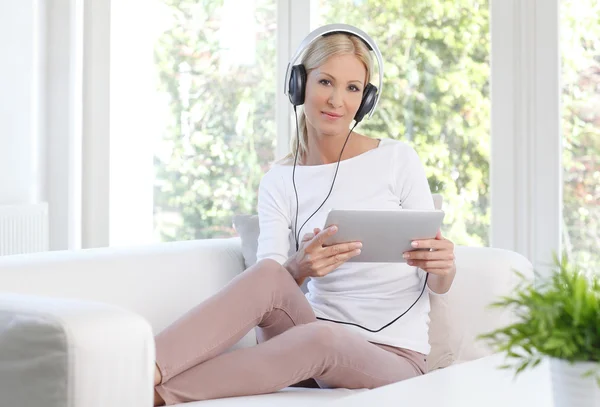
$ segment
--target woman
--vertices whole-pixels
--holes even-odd
[[[258,206],[261,231],[256,264],[234,279],[219,292],[190,311],[156,337],[157,356],[155,382],[155,405],[274,392],[285,387],[313,380],[321,387],[374,388],[426,373],[426,356],[428,352],[428,295],[420,295],[426,281],[428,292],[443,294],[449,290],[456,271],[452,243],[438,234],[435,239],[416,241],[417,247],[432,250],[411,252],[406,264],[356,263],[346,261],[360,253],[361,242],[351,242],[325,247],[321,244],[327,236],[336,233],[336,228],[320,230],[331,207],[382,209],[393,208],[433,209],[433,202],[424,171],[414,150],[404,143],[388,139],[378,140],[348,130],[361,103],[364,90],[370,79],[372,62],[369,50],[361,39],[345,32],[320,37],[308,47],[301,62],[307,71],[303,112],[300,119],[301,140],[294,140],[292,154],[271,168],[261,181]],[[259,341],[257,346],[225,352],[254,327]],[[410,311],[388,326],[380,328],[410,307]],[[308,278],[308,292],[305,296],[299,286]],[[332,190],[331,181],[337,176],[338,164],[340,174]],[[313,231],[300,237],[302,230]]]

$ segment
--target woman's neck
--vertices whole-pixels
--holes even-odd
[[[303,165],[318,165],[334,163],[340,159],[340,152],[344,149],[342,160],[353,156],[352,151],[351,144],[354,145],[353,140],[358,135],[354,133],[349,136],[350,137],[345,147],[344,146],[348,133],[341,135],[321,135],[309,132],[308,135],[308,145],[307,151],[303,160]]]

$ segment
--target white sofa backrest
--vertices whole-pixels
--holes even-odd
[[[44,296],[74,298],[104,302],[120,306],[138,313],[149,321],[155,332],[160,331],[187,310],[215,292],[243,270],[243,260],[239,246],[239,239],[234,238],[178,242],[128,248],[104,248],[69,251],[48,252],[26,255],[0,257],[0,291],[23,293]]]
[[[47,252],[38,254],[0,257],[0,291],[52,297],[75,298],[110,303],[137,313],[146,319],[157,333],[197,304],[217,291],[244,269],[240,240],[233,238],[168,243],[132,248],[105,248],[66,252]],[[513,252],[487,248],[456,247],[458,273],[450,293],[432,306],[432,322],[429,329],[439,343],[448,343],[455,360],[469,360],[490,354],[475,338],[479,333],[486,332],[510,321],[511,316],[507,311],[490,310],[485,307],[501,295],[510,294],[518,280],[510,270],[515,268],[531,276],[531,265],[525,258]],[[244,346],[256,343],[252,331],[239,345]]]

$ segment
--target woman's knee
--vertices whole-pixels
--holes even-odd
[[[286,268],[284,267],[276,261],[271,259],[262,259],[245,271],[245,274],[252,278],[259,279],[262,286],[271,287],[279,289],[283,286],[297,287],[297,284]]]
[[[344,338],[347,334],[346,330],[342,327],[330,322],[322,321],[318,321],[302,326],[302,334],[305,338],[305,342],[308,347],[313,350],[320,350],[325,352],[329,352],[339,350]]]

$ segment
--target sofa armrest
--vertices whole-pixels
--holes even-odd
[[[222,288],[233,278],[245,270],[239,238],[223,239],[205,239],[152,244],[129,247],[108,247],[68,251],[52,251],[24,255],[0,256],[0,291],[46,297],[81,299],[116,305],[136,313],[148,321],[156,334],[162,330],[190,309]]]
[[[521,281],[515,272],[517,270],[523,274],[528,281],[533,281],[534,275],[532,264],[524,256],[512,251],[494,248],[457,246],[455,250],[457,267],[457,274],[452,287],[447,296],[450,337],[450,343],[455,358],[457,362],[473,360],[494,353],[484,342],[477,339],[478,335],[488,332],[514,322],[516,316],[510,309],[490,309],[490,304],[498,300],[503,296],[510,295]]]
[[[114,306],[96,302],[15,294],[0,293],[0,392],[3,405],[11,406],[78,407],[102,407],[113,406],[146,407],[152,405],[153,395],[154,343],[151,327],[145,320],[136,314]]]

